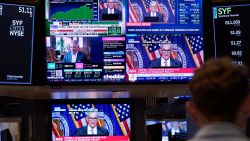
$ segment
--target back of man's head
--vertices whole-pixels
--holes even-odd
[[[217,59],[212,59],[208,61],[200,68],[196,72],[192,80],[189,85],[190,90],[192,95],[192,100],[199,112],[208,120],[213,119],[219,119],[219,121],[231,122],[235,122],[239,109],[242,105],[243,101],[247,98],[248,94],[248,87],[247,72],[246,67],[232,64],[232,60],[228,58],[221,58]]]

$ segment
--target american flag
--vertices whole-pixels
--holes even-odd
[[[174,0],[168,0],[170,7],[170,8],[174,10],[175,9]]]
[[[114,104],[114,107],[115,111],[117,114],[120,124],[120,126],[122,126],[121,128],[125,130],[122,132],[126,133],[124,134],[130,137],[130,131],[131,133],[130,128],[131,130],[130,123],[130,115],[131,110],[130,110],[131,108],[129,104]]]
[[[160,42],[169,40],[167,38],[167,36],[163,35],[146,35],[141,37],[144,38],[141,40],[145,41],[154,42],[159,42],[159,43],[155,43],[147,44],[147,49],[146,49],[150,60],[153,60],[161,57],[159,50],[160,49]]]
[[[133,6],[130,0],[129,3],[129,22],[139,22],[139,18],[136,12],[136,11]]]
[[[203,45],[204,45],[203,41],[203,37],[199,36],[186,36],[186,40],[188,44],[188,46],[191,50],[191,53],[193,57],[194,61],[195,62],[197,67],[199,67],[204,63],[204,59],[203,55],[204,57]]]
[[[73,114],[72,118],[76,127],[77,128],[79,128],[87,125],[87,121],[86,117],[87,115],[85,114],[86,110],[93,108],[91,104],[70,104],[72,105],[68,105],[69,111],[69,112],[74,109],[75,110],[79,110],[77,111],[76,111],[74,115]]]
[[[151,10],[149,9],[150,3],[152,1],[156,1],[157,2],[159,1],[153,0],[142,0],[142,2],[147,13],[148,12]],[[160,7],[159,8],[159,3],[157,5],[157,12],[158,12],[162,13]]]

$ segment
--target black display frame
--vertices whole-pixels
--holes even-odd
[[[217,49],[216,49],[215,44],[215,37],[213,13],[213,8],[216,7],[222,7],[235,6],[239,6],[250,5],[250,1],[244,0],[242,1],[235,1],[217,2],[209,2],[207,7],[206,8],[205,14],[206,18],[204,19],[207,24],[204,25],[205,33],[206,38],[207,36],[206,44],[205,48],[207,52],[206,53],[206,59],[215,58],[215,59],[219,57],[229,57],[231,56],[224,55],[220,55],[216,54],[216,50],[217,50],[218,50],[218,46]],[[248,78],[250,81],[250,59],[248,59],[246,63],[243,63],[247,66],[248,70]]]
[[[175,84],[179,85],[183,84],[187,84],[192,80],[176,81],[159,81],[141,82],[130,82],[126,81],[122,82],[102,82],[104,81],[98,82],[49,82],[47,78],[47,66],[46,68],[47,63],[46,58],[46,52],[44,61],[46,65],[43,66],[45,67],[45,68],[43,80],[44,80],[45,84],[49,85],[53,88],[60,88],[63,86],[79,86],[88,85],[86,86],[93,85],[103,85],[101,86],[110,85],[164,85],[162,84],[171,85],[175,85]],[[203,31],[204,47],[204,61],[205,61],[212,56],[210,54],[206,47],[210,43],[207,41],[209,38],[209,34],[207,37],[207,31],[208,33],[211,31],[204,30],[208,27],[207,26],[205,23],[207,22],[207,10],[211,2],[206,0],[202,0],[202,23],[203,23],[202,27]],[[45,8],[43,12],[44,14],[44,24],[45,22],[45,13],[46,13]],[[46,42],[45,40],[44,45],[45,51],[46,49]],[[43,2],[42,1],[41,5],[45,6],[45,3]],[[44,32],[44,37],[45,39],[46,35]],[[45,28],[45,25],[44,26]]]
[[[129,139],[131,141],[135,141],[136,137],[135,126],[135,99],[123,98],[114,98],[110,99],[108,98],[105,98],[101,99],[57,99],[51,100],[49,104],[48,103],[47,108],[49,108],[48,118],[48,122],[51,123],[52,119],[52,105],[57,104],[130,104],[131,111],[130,112],[130,119],[131,135]],[[49,132],[49,141],[52,141],[52,132]],[[52,131],[52,127],[51,124],[48,124],[49,127],[48,128],[49,131]]]

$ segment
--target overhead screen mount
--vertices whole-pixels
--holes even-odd
[[[35,6],[15,4],[0,3],[0,24],[1,22],[0,31],[0,51],[1,49],[0,62],[1,66],[0,73],[0,84],[31,84],[32,76],[32,61],[33,57],[34,25],[34,20]]]
[[[191,80],[195,69],[204,63],[203,22],[203,0],[158,0],[154,1],[136,0],[78,0],[74,1],[64,0],[60,1],[56,0],[45,0],[46,30],[47,70],[46,75],[47,83],[52,84],[114,84],[122,84],[127,83],[131,84],[138,83],[185,83]],[[167,44],[172,47],[166,47],[161,50],[161,46]],[[166,57],[164,62],[160,60],[164,53]],[[167,53],[171,57],[168,61]]]

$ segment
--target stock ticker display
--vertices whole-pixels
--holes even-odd
[[[213,7],[213,17],[214,33],[214,37],[215,55],[218,56],[229,56],[231,57],[236,61],[233,63],[241,65],[244,63],[249,65],[250,59],[248,59],[250,52],[248,48],[250,44],[249,38],[250,36],[250,29],[249,25],[250,23],[249,19],[250,17],[248,13],[250,12],[250,4],[240,4],[236,5],[230,5]]]
[[[46,0],[46,33],[47,63],[47,81],[50,83],[80,83],[99,82],[103,83],[144,82],[177,82],[190,81],[196,68],[203,64],[204,60],[203,50],[204,50],[202,23],[202,0],[74,0],[76,1],[63,0],[59,1],[55,0]]]
[[[0,24],[1,22],[0,31],[0,41],[1,43],[0,48],[1,52],[0,59],[1,64],[0,71],[0,84],[31,84],[32,74],[32,67],[33,45],[33,38],[34,18],[35,6],[22,5],[12,4],[0,3]]]

